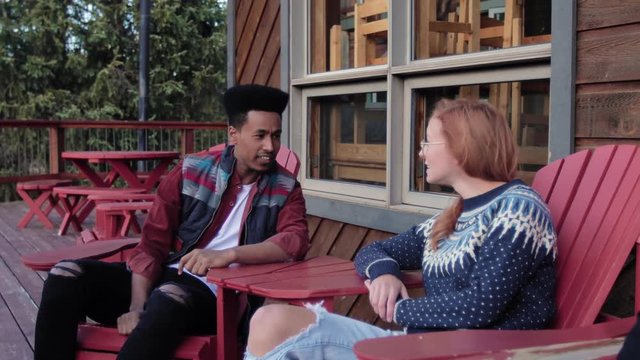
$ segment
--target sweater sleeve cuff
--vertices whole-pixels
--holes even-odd
[[[157,263],[154,258],[150,256],[143,252],[135,251],[134,249],[134,253],[127,262],[127,265],[131,272],[138,274],[144,277],[149,279],[154,282],[159,279],[161,271],[161,267],[157,265]]]
[[[370,279],[373,280],[382,275],[389,274],[393,275],[399,278],[401,274],[398,263],[391,258],[384,258],[374,261],[368,265],[365,271],[366,276]]]
[[[401,313],[400,308],[403,303],[412,299],[402,299],[398,301],[397,301],[395,305],[394,310],[393,321],[394,323],[402,326],[403,325],[402,321],[403,321],[402,317],[400,315]]]
[[[269,241],[277,245],[293,259],[295,260],[302,259],[306,253],[308,246],[308,242],[301,238],[301,237],[294,234],[281,233],[273,236],[267,239],[266,241]]]

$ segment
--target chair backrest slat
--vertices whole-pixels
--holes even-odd
[[[534,178],[532,186],[540,195],[547,204],[552,192],[555,186],[564,162],[563,158],[550,164],[539,170]]]
[[[640,211],[640,188],[638,184],[640,177],[640,151],[635,147],[619,147],[612,162],[607,171],[607,175],[602,184],[591,210],[595,215],[587,219],[580,236],[591,240],[592,244],[588,251],[585,255],[579,276],[587,280],[572,282],[566,298],[589,299],[571,307],[566,321],[577,326],[590,325],[589,319],[595,319],[621,270],[629,253],[640,235],[640,222],[638,218]],[[602,219],[598,227],[594,226],[600,216]]]

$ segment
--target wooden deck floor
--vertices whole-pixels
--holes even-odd
[[[17,229],[17,224],[27,209],[23,202],[12,202],[8,203],[0,203],[0,349],[0,358],[6,360],[24,360],[33,358],[34,334],[35,322],[43,284],[47,272],[36,272],[24,266],[19,258],[24,254],[31,252],[63,247],[73,244],[77,235],[72,229],[66,236],[57,236],[57,229],[52,230],[46,229],[37,220],[33,220],[25,230]],[[55,224],[59,224],[59,217],[51,216]],[[88,219],[87,225],[92,226],[93,219]]]

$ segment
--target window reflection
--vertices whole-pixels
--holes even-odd
[[[308,162],[309,166],[307,175],[313,179],[336,180],[365,184],[384,186],[386,181],[386,92],[371,92],[365,93],[317,97],[309,98],[308,152],[309,156]]]
[[[387,64],[388,34],[388,0],[311,0],[310,5],[310,72],[314,73],[383,64]]]
[[[551,0],[414,0],[414,59],[421,59],[520,46],[547,42],[551,42]]]
[[[426,183],[424,175],[425,170],[423,161],[417,156],[420,149],[420,143],[425,137],[428,121],[434,105],[442,98],[466,98],[481,99],[489,102],[505,115],[506,120],[510,123],[514,140],[519,147],[519,157],[518,176],[526,182],[530,184],[536,171],[548,163],[549,89],[549,79],[517,82],[510,82],[433,88],[416,90],[414,94],[415,100],[413,129],[411,181],[410,187],[411,191],[421,191],[452,193],[454,189]]]

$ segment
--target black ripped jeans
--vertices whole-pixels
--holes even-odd
[[[128,311],[131,299],[131,274],[123,263],[108,263],[92,260],[73,261],[82,269],[78,274],[71,276],[49,274],[44,286],[35,329],[35,360],[63,359],[70,360],[75,358],[77,325],[87,317],[103,325],[116,326],[118,317]],[[216,298],[207,286],[189,274],[178,275],[175,269],[167,268],[164,272],[155,290],[151,292],[137,326],[129,336],[119,354],[117,359],[170,359],[183,336],[191,334],[214,334],[216,327]],[[160,291],[157,287],[168,283],[179,286],[187,295],[179,301]]]

